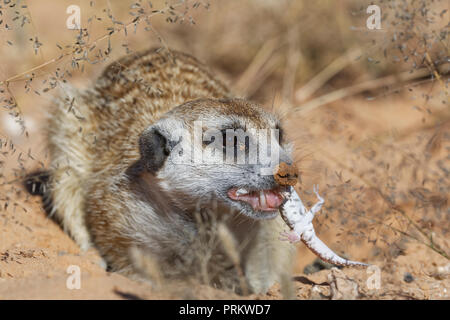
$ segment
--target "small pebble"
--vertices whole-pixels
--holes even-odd
[[[410,283],[414,281],[414,278],[411,273],[407,272],[405,272],[404,277],[404,279],[403,280],[408,283]]]
[[[316,258],[313,263],[310,264],[306,266],[305,267],[303,271],[304,274],[310,274],[326,269],[330,269],[333,267],[335,267],[335,265],[325,262],[318,258]],[[342,269],[342,267],[341,266],[337,266],[337,268]]]

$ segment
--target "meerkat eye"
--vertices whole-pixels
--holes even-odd
[[[211,140],[207,141],[209,140],[204,140],[202,141],[203,147],[207,146],[214,142],[215,141],[215,137],[213,136],[212,135]]]

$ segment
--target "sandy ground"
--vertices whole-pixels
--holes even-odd
[[[82,254],[75,243],[52,221],[47,218],[38,205],[33,205],[28,212],[4,212],[0,216],[2,239],[0,246],[0,299],[232,299],[240,297],[204,286],[187,287],[181,284],[158,290],[145,283],[136,282],[117,274],[106,272],[102,266],[101,259],[93,249]],[[419,244],[409,243],[402,254],[390,261],[369,261],[381,268],[367,270],[345,269],[322,270],[311,274],[294,273],[293,284],[296,299],[326,299],[333,298],[356,299],[450,299],[450,263],[444,258]],[[68,289],[67,282],[71,280],[68,268],[73,265],[81,267],[81,289]],[[247,297],[251,299],[279,299],[283,297],[280,291],[280,287],[277,283],[267,294]],[[299,266],[313,262],[314,258],[301,247],[299,251]],[[380,272],[379,285],[374,278]],[[358,253],[353,254],[363,256],[366,252]],[[408,280],[407,273],[411,275]]]

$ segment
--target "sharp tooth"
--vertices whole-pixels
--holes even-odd
[[[243,188],[239,188],[236,192],[237,197],[238,196],[250,193],[245,189]]]
[[[266,200],[265,196],[264,191],[261,190],[259,196],[260,203],[261,207],[265,208],[266,206],[267,208]]]

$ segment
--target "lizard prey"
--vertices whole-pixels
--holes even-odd
[[[366,267],[370,265],[360,262],[347,260],[339,256],[335,253],[317,237],[312,222],[314,216],[321,208],[324,203],[324,199],[318,194],[318,186],[314,186],[313,190],[319,201],[308,211],[304,205],[298,194],[292,186],[289,186],[289,191],[284,194],[286,201],[280,208],[280,212],[283,219],[291,230],[287,231],[281,233],[281,240],[293,243],[299,242],[300,240],[314,253],[323,260],[331,264],[342,266],[355,266]]]

